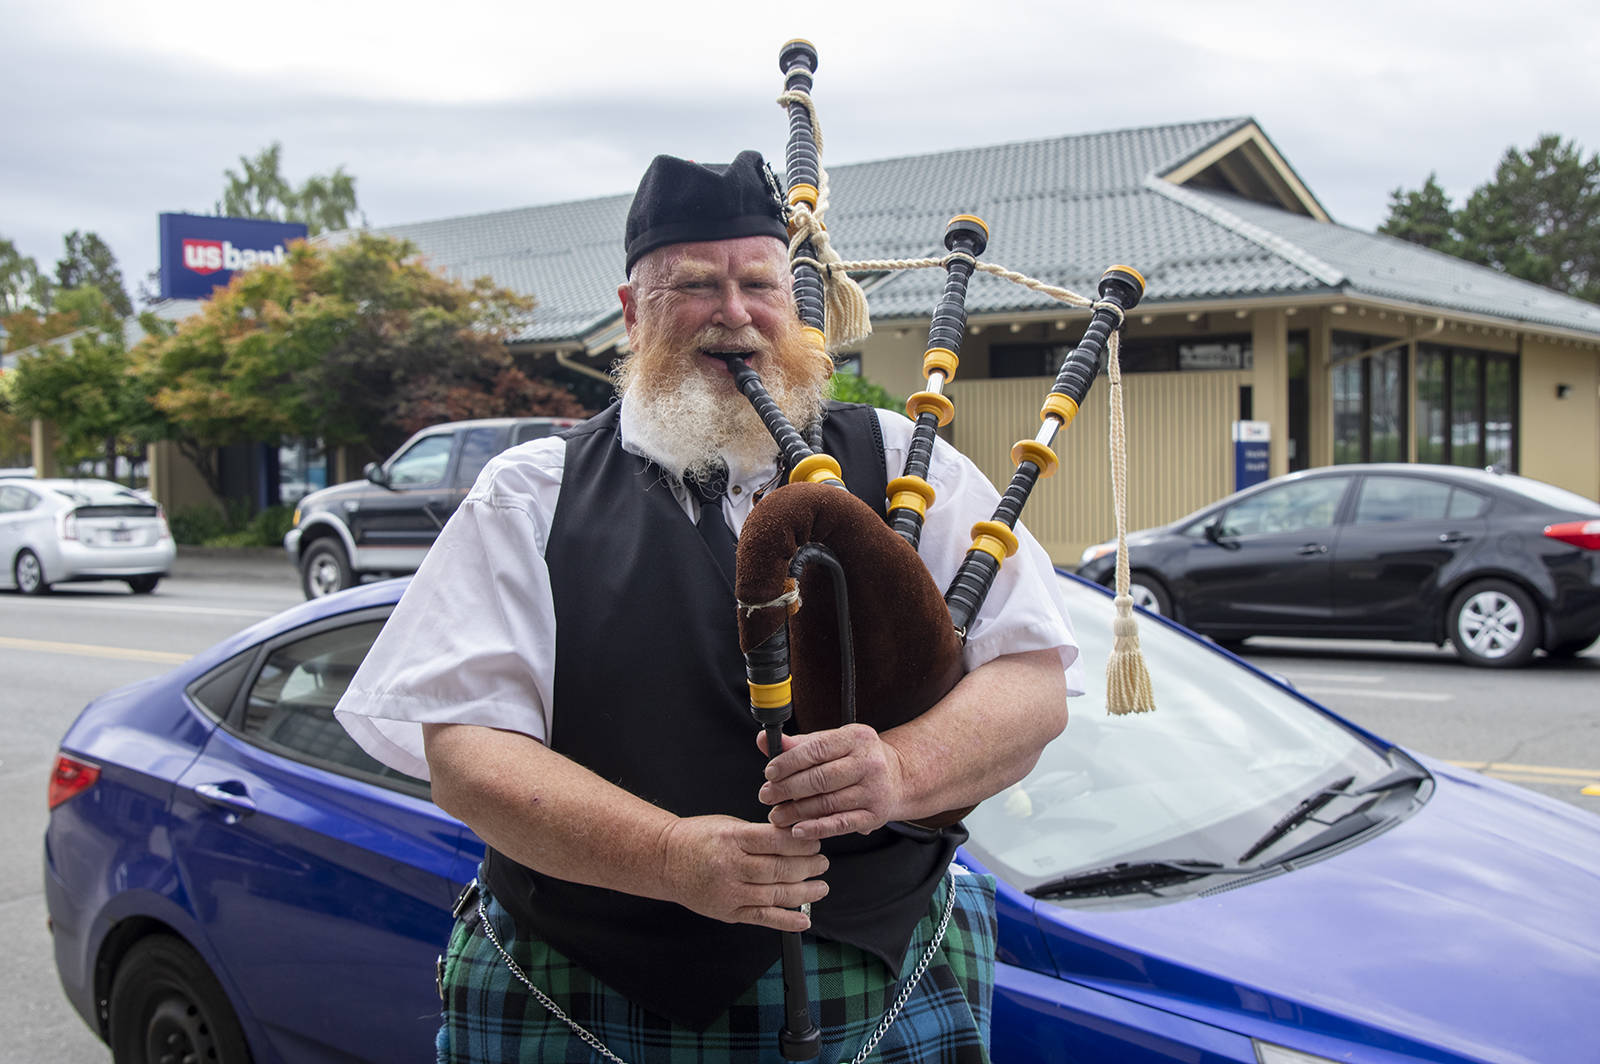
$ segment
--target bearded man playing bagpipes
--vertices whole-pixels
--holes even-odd
[[[966,809],[1019,781],[1067,723],[1066,694],[1080,692],[1076,646],[1044,552],[1027,532],[959,642],[949,689],[912,719],[875,728],[868,698],[855,719],[783,734],[779,751],[753,721],[747,671],[735,594],[734,535],[788,492],[785,455],[733,375],[753,369],[783,416],[837,461],[847,492],[828,491],[885,533],[886,486],[904,465],[913,423],[898,414],[824,401],[833,364],[797,318],[785,207],[759,154],[711,167],[661,155],[643,177],[626,222],[627,281],[618,289],[631,352],[616,373],[620,401],[573,430],[519,446],[492,461],[427,556],[340,705],[339,718],[368,751],[399,770],[431,780],[433,798],[488,843],[477,881],[463,894],[441,971],[440,1062],[884,1060],[987,1061],[995,926],[993,881],[951,865],[965,830],[940,812]],[[925,477],[939,496],[920,534],[920,580],[943,587],[963,563],[972,516],[993,511],[999,495],[971,463],[940,439]],[[864,627],[894,632],[908,606],[889,600]],[[797,620],[826,607],[810,605],[804,582],[784,606]]]

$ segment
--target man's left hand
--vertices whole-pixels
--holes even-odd
[[[769,762],[758,799],[772,807],[768,821],[777,827],[790,829],[796,838],[820,839],[852,833],[870,833],[894,818],[902,795],[902,768],[898,752],[872,728],[860,723],[843,727],[796,736],[784,735],[783,753]],[[763,752],[769,754],[763,731],[756,740]]]

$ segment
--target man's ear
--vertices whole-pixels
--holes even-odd
[[[625,283],[618,286],[617,293],[623,308],[624,328],[631,334],[635,324],[637,315],[637,302],[630,283]]]

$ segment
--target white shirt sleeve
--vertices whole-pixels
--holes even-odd
[[[1069,696],[1083,695],[1085,688],[1078,648],[1053,564],[1022,521],[1018,523],[1019,552],[1005,561],[969,630],[963,661],[968,671],[1005,654],[1054,648],[1060,654]],[[1001,495],[969,459],[937,437],[927,479],[937,495],[925,519],[919,550],[941,594],[950,585],[971,543],[971,526],[978,521],[991,519]],[[901,474],[915,423],[893,411],[877,411],[884,431],[887,471],[891,479]]]
[[[565,442],[550,436],[515,448],[493,459],[433,545],[334,712],[357,743],[375,758],[408,775],[429,778],[421,737],[423,723],[465,723],[521,732],[543,742],[550,733],[556,630],[545,550],[561,482]]]

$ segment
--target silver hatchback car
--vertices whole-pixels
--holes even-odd
[[[176,556],[175,544],[161,507],[144,495],[114,482],[96,479],[7,479],[0,480],[0,586],[31,594],[47,592],[53,584],[93,580],[122,580],[136,593],[150,593],[169,570]]]

